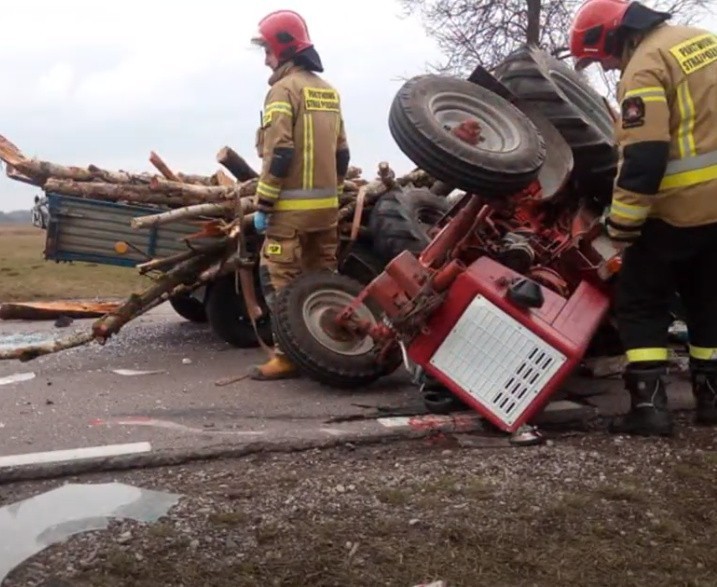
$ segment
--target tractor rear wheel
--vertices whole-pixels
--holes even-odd
[[[500,197],[520,191],[536,179],[546,156],[544,141],[531,121],[519,110],[500,96],[467,80],[437,75],[421,75],[413,78],[405,83],[394,98],[389,115],[389,129],[399,148],[420,168],[436,179],[460,189],[476,193],[486,197]],[[452,131],[466,122],[477,123],[480,136],[477,144],[471,144],[457,137]]]
[[[338,388],[355,388],[365,386],[394,371],[401,364],[402,358],[398,347],[383,363],[379,362],[378,350],[372,338],[352,333],[335,325],[334,318],[363,290],[363,285],[349,277],[328,271],[319,271],[301,275],[276,294],[272,322],[278,345],[291,361],[308,376],[318,382]],[[359,319],[376,324],[380,319],[380,310],[368,299],[356,309]]]
[[[613,122],[604,100],[579,73],[544,51],[533,47],[524,47],[510,54],[495,70],[495,77],[518,98],[533,105],[552,122],[572,149],[574,157],[574,168],[573,177],[580,192],[602,203],[609,203],[612,193],[613,182],[617,172],[618,154],[614,137]]]
[[[369,222],[369,228],[373,238],[373,250],[386,264],[403,251],[407,250],[418,256],[431,241],[429,230],[451,209],[451,203],[447,198],[435,195],[428,188],[411,189],[404,193],[389,193],[381,197],[372,210]]]

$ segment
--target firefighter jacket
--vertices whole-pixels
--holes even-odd
[[[624,69],[618,88],[621,114],[615,125],[621,154],[620,163],[607,224],[609,235],[617,240],[632,241],[639,237],[641,226],[647,218],[657,218],[677,227],[694,226],[717,222],[717,36],[697,28],[664,24],[651,31],[637,46]]]
[[[276,69],[269,81],[271,87],[266,97],[261,125],[257,137],[257,151],[262,160],[262,169],[257,188],[257,207],[264,212],[330,210],[338,209],[338,199],[349,164],[349,152],[338,92],[316,74],[290,62]]]

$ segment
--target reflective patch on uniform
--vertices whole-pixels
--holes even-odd
[[[642,97],[638,96],[633,96],[625,99],[621,104],[622,124],[622,128],[625,129],[633,128],[643,126],[645,122],[645,103]]]
[[[317,111],[340,112],[340,103],[338,93],[334,90],[330,89],[305,87],[303,91],[306,110]]]
[[[670,52],[677,61],[683,72],[688,75],[705,67],[713,63],[717,62],[717,37],[713,34],[704,34],[693,38],[670,48]]]
[[[282,247],[281,244],[277,243],[268,243],[266,247],[267,256],[268,255],[281,255],[282,251]]]

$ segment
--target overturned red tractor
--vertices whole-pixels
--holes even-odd
[[[621,263],[604,231],[601,220],[618,158],[611,141],[610,108],[563,64],[557,66],[540,52],[528,48],[498,69],[496,78],[479,67],[468,81],[440,76],[419,76],[403,85],[391,108],[390,129],[400,148],[450,192],[457,189],[465,192],[431,230],[432,242],[419,254],[401,251],[370,284],[365,287],[346,276],[330,273],[306,274],[279,294],[272,318],[278,342],[290,358],[315,380],[337,387],[360,387],[394,371],[403,363],[410,371],[421,370],[501,430],[514,432],[533,417],[583,358],[598,332],[610,328],[611,282]],[[564,85],[583,92],[581,99],[556,93],[572,107],[573,119],[565,117],[565,103],[525,99],[519,86],[509,84],[522,60],[531,62],[547,80],[560,74]],[[590,135],[603,137],[590,143]],[[532,83],[525,92],[535,92]]]

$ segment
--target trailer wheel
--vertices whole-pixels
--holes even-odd
[[[181,294],[169,297],[169,302],[171,306],[177,314],[186,320],[195,323],[207,323],[207,316],[204,304],[199,300],[189,294]]]
[[[429,189],[421,188],[401,193],[388,193],[381,197],[372,210],[369,222],[369,228],[373,238],[373,250],[386,264],[405,249],[418,256],[430,242],[429,229],[436,224],[451,207],[451,203],[447,198],[435,195]]]
[[[488,197],[498,197],[520,191],[536,179],[546,153],[544,141],[531,121],[519,110],[503,98],[466,80],[438,75],[422,75],[407,81],[394,98],[389,115],[389,129],[399,148],[419,167],[435,178],[458,188]],[[481,140],[475,146],[458,138],[450,131],[468,120],[479,124]]]
[[[328,271],[317,271],[300,276],[276,294],[272,320],[278,344],[287,357],[309,377],[321,383],[340,388],[353,388],[365,386],[394,371],[401,363],[400,350],[396,349],[384,364],[379,363],[375,344],[370,337],[360,337],[333,326],[332,318],[355,298],[363,290],[363,285],[349,277]],[[356,310],[361,319],[376,322],[380,321],[380,311],[368,300]]]
[[[238,348],[253,348],[259,345],[246,309],[242,294],[236,290],[234,273],[216,279],[210,288],[206,305],[207,318],[214,333],[227,343]],[[255,271],[255,283],[258,300],[264,313],[257,323],[257,329],[263,341],[268,345],[273,344],[269,312],[262,296],[258,280],[258,272]]]
[[[573,177],[581,192],[602,203],[609,203],[612,193],[613,181],[617,173],[618,153],[614,137],[613,122],[602,98],[579,73],[544,51],[533,47],[524,47],[510,54],[496,69],[495,76],[517,97],[536,106],[554,125],[573,150],[574,158],[574,168]]]

